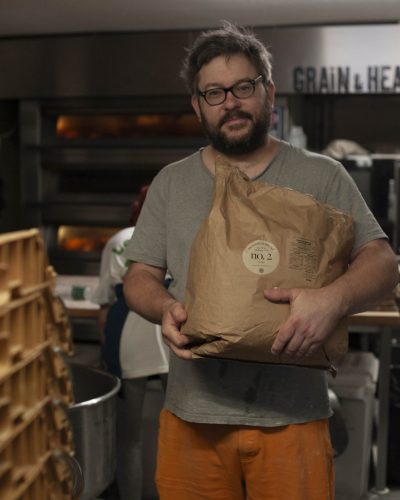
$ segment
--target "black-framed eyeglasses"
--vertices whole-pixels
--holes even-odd
[[[215,106],[221,104],[226,100],[228,92],[231,92],[236,98],[240,99],[244,99],[248,98],[253,95],[255,91],[255,87],[257,83],[264,80],[263,76],[259,74],[258,78],[241,81],[228,88],[218,87],[203,91],[198,90],[198,95],[204,98],[207,103],[211,106]]]

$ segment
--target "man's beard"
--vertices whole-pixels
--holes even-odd
[[[224,115],[216,126],[211,125],[201,111],[203,129],[214,149],[223,154],[230,155],[242,155],[250,153],[262,147],[265,143],[270,124],[271,116],[270,108],[268,102],[259,115],[253,116],[245,111],[237,110],[229,111]],[[246,134],[236,138],[229,138],[222,130],[222,125],[231,118],[242,118],[251,120],[251,127]]]

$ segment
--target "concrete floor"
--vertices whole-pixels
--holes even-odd
[[[400,500],[400,485],[392,485],[389,487],[390,491],[388,495],[382,495],[380,496],[376,495],[372,495],[367,499],[370,500],[381,500],[379,499],[386,500]]]

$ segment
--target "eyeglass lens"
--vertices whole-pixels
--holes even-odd
[[[260,77],[256,78],[258,79],[248,81],[240,82],[236,84],[229,88],[217,88],[211,89],[202,93],[203,96],[209,105],[215,105],[222,104],[226,99],[227,94],[229,91],[237,98],[241,99],[249,97],[254,93],[255,89],[255,85]]]

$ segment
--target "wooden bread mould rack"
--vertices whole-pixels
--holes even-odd
[[[73,391],[68,368],[61,353],[72,354],[72,336],[67,314],[54,292],[56,274],[49,264],[43,241],[37,228],[0,235],[0,498],[10,500],[65,500],[79,497],[80,488],[69,467],[80,468],[74,459],[74,450],[71,426],[66,413],[66,408],[73,403]]]

